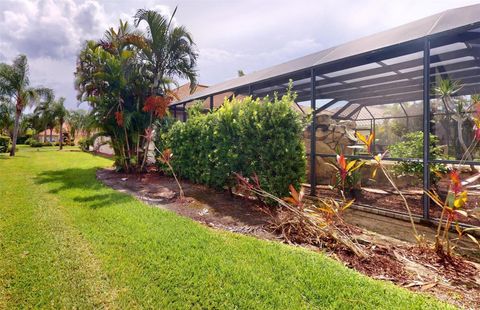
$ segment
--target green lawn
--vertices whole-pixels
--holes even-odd
[[[341,308],[424,309],[447,308],[443,304],[421,295],[411,293],[387,283],[372,280],[344,267],[339,263],[320,254],[281,244],[213,230],[164,210],[150,207],[126,195],[114,191],[95,181],[96,168],[112,165],[110,160],[79,152],[58,151],[54,148],[37,149],[21,147],[16,158],[0,155],[0,308],[182,308],[240,308],[245,309],[262,308],[292,309],[301,308]]]

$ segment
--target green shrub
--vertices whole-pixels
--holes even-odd
[[[85,138],[81,138],[80,140],[79,138],[78,144],[81,150],[86,152],[87,150],[88,152],[89,148],[90,144],[89,139]]]
[[[25,139],[25,144],[28,145],[29,145],[33,142],[37,142],[37,140],[35,138],[32,137],[28,138],[26,141]]]
[[[44,145],[44,143],[34,140],[35,141],[31,141],[30,144],[31,147],[43,147]]]
[[[6,153],[8,151],[11,140],[9,136],[4,136],[0,135],[0,153]]]
[[[48,147],[49,146],[53,146],[53,143],[49,142],[45,142],[44,141],[43,146]]]
[[[404,135],[401,142],[394,144],[389,147],[389,151],[392,157],[397,158],[406,158],[419,159],[423,158],[423,131],[417,131]],[[411,161],[407,161],[405,162],[398,162],[394,167],[394,172],[398,175],[412,175],[423,179],[423,163]],[[431,177],[431,181],[434,185],[440,180],[440,175],[447,172],[445,164],[433,163],[430,165]],[[430,134],[430,159],[440,159],[442,152],[442,148],[438,146],[439,140],[437,136]]]
[[[267,191],[280,197],[288,196],[288,186],[291,184],[298,188],[305,175],[306,169],[305,149],[302,137],[304,126],[300,115],[291,108],[295,98],[289,93],[280,99],[276,97],[273,101],[268,98],[253,100],[250,96],[242,100],[233,99],[225,102],[223,106],[214,112],[206,114],[190,113],[188,120],[184,123],[176,121],[166,136],[166,146],[172,149],[173,156],[172,163],[175,171],[182,177],[217,188],[231,187],[235,184],[234,173],[236,172],[248,177],[257,174],[261,185]],[[165,142],[157,140],[157,145]]]

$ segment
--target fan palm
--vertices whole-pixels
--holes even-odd
[[[19,126],[20,118],[26,106],[38,101],[41,96],[51,96],[51,90],[46,88],[36,88],[30,87],[29,72],[27,57],[24,55],[20,55],[16,58],[15,58],[12,65],[4,64],[0,64],[0,95],[8,96],[15,104],[15,113],[14,128],[12,140],[12,146],[10,156],[15,156],[15,151]]]

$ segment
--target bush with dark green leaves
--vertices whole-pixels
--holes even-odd
[[[6,153],[8,151],[11,140],[9,136],[6,136],[0,135],[0,153]]]
[[[401,142],[394,144],[389,147],[389,151],[392,157],[397,158],[402,158],[419,159],[423,158],[423,131],[417,131],[404,135]],[[404,162],[398,162],[394,167],[394,172],[399,175],[411,175],[416,176],[419,178],[423,178],[423,163],[414,161],[406,161]],[[434,163],[430,164],[431,178],[432,185],[435,185],[440,179],[441,174],[447,173],[447,169],[444,164]],[[441,155],[443,152],[442,148],[438,145],[439,141],[438,137],[430,133],[430,159],[440,159]]]
[[[37,141],[35,138],[31,137],[27,139],[26,139],[24,143],[27,145],[29,145],[34,142],[38,142]]]
[[[31,147],[37,147],[35,148],[43,147],[44,145],[44,143],[34,140],[35,141],[31,141],[30,144]]]
[[[289,93],[281,98],[275,98],[253,99],[248,97],[241,100],[235,99],[225,101],[224,105],[214,112],[203,114],[197,111],[191,111],[186,123],[176,122],[168,132],[164,147],[170,148],[173,154],[172,163],[175,171],[182,177],[216,188],[232,187],[236,184],[234,172],[249,177],[256,174],[263,189],[280,197],[288,196],[288,187],[291,183],[298,189],[305,176],[306,166],[305,148],[302,137],[304,126],[303,118],[291,108],[294,103],[295,97]]]

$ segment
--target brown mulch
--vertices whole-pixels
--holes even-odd
[[[386,236],[376,234],[357,227],[351,227],[348,232],[368,254],[366,258],[360,259],[344,246],[333,246],[330,241],[325,242],[326,247],[322,249],[317,246],[302,245],[317,251],[321,250],[340,261],[347,266],[375,279],[390,281],[398,285],[414,291],[426,292],[452,304],[466,308],[476,309],[480,308],[480,267],[460,257],[455,257],[449,260],[442,259],[427,247],[420,247]],[[280,235],[271,230],[272,209],[267,211],[254,200],[232,195],[225,191],[215,190],[186,181],[181,181],[187,199],[180,201],[177,196],[178,189],[172,178],[161,175],[153,169],[145,174],[129,175],[115,172],[108,169],[97,170],[97,178],[107,185],[117,190],[128,193],[153,206],[160,207],[190,218],[213,228],[254,236],[261,239],[282,240]],[[376,204],[382,204],[381,198],[377,197]],[[392,205],[392,198],[384,198],[389,200],[388,205]]]
[[[401,197],[389,188],[380,188],[388,193],[375,192],[363,189],[355,199],[357,204],[367,205],[380,208],[399,212],[406,213],[405,205]],[[404,194],[411,209],[412,213],[420,216],[423,214],[422,201],[423,198],[421,194]],[[318,186],[316,192],[318,197],[326,196],[340,199],[342,197],[334,190],[330,189],[325,186]],[[458,220],[462,223],[478,226],[480,226],[480,220],[472,218],[468,218],[458,214]],[[480,203],[480,196],[469,196],[469,202],[465,209],[468,210],[478,207]],[[433,218],[440,218],[441,214],[441,209],[432,202],[430,210],[430,216]],[[402,189],[402,192],[418,192],[418,188],[413,187],[411,188]]]

